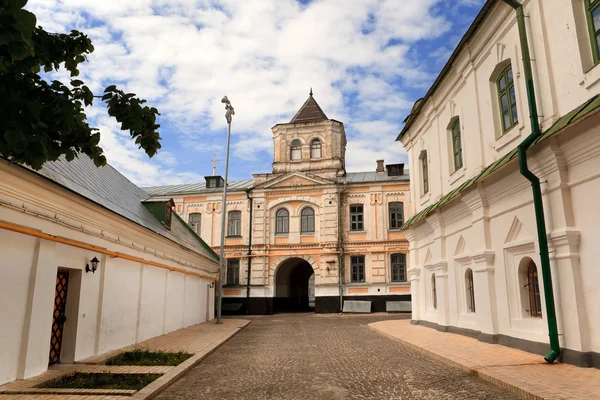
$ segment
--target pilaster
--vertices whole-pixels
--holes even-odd
[[[476,318],[479,329],[482,333],[492,335],[498,334],[497,308],[495,290],[494,264],[495,252],[490,250],[486,250],[472,254],[473,272]]]

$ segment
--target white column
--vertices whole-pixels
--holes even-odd
[[[493,335],[498,334],[498,328],[496,306],[494,267],[495,251],[483,251],[472,254],[473,268],[473,276],[476,316],[477,324],[480,331],[485,334]]]

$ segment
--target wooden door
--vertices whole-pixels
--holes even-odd
[[[49,358],[49,365],[60,363],[61,348],[63,335],[63,329],[66,318],[65,314],[66,308],[67,293],[69,277],[68,271],[60,270],[57,273],[54,303],[54,307],[51,336]]]

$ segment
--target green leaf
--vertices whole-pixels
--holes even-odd
[[[19,61],[25,59],[29,54],[29,50],[26,46],[19,42],[12,42],[8,45],[8,49],[10,54],[13,61]]]
[[[107,87],[106,87],[104,91],[105,92],[114,92],[116,89],[116,85],[111,85]]]
[[[11,129],[7,129],[4,134],[4,138],[12,150],[16,152],[22,152],[27,146],[27,141],[22,131]]]
[[[75,80],[71,80],[71,84],[73,87],[77,87],[82,85],[85,83],[82,81],[77,79]]]

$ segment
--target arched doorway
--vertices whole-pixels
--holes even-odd
[[[289,258],[280,264],[276,271],[275,280],[275,298],[274,300],[275,312],[301,312],[312,311],[314,308],[314,279],[310,279],[314,275],[314,271],[310,264],[305,260],[301,258]],[[313,287],[310,287],[311,283]]]

